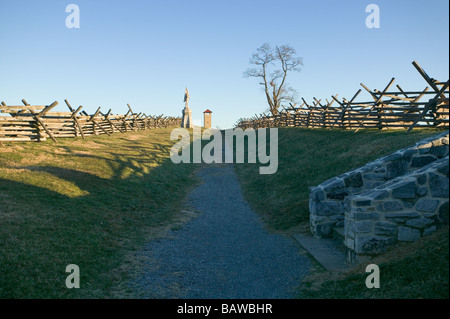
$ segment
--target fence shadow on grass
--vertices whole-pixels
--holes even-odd
[[[127,254],[135,250],[162,230],[179,221],[183,199],[196,182],[193,173],[197,166],[193,164],[174,164],[160,153],[169,149],[166,145],[155,143],[156,153],[150,156],[143,146],[136,142],[132,147],[135,154],[127,156],[117,156],[118,150],[113,149],[93,154],[77,154],[68,147],[60,146],[68,152],[60,155],[68,161],[82,158],[106,163],[104,169],[112,173],[107,179],[81,169],[67,168],[38,163],[27,166],[13,166],[6,168],[15,171],[9,180],[4,173],[0,179],[0,289],[0,298],[95,298],[116,297],[114,290],[127,275],[123,264]],[[69,274],[64,271],[68,264],[77,264],[80,268],[82,289],[67,289],[64,282]],[[34,177],[41,174],[41,180],[14,180],[17,175],[25,172]],[[83,195],[71,196],[70,187],[82,190]],[[68,189],[58,191],[61,186]],[[46,175],[50,180],[42,180]]]

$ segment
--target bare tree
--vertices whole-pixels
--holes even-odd
[[[256,77],[262,79],[261,85],[263,85],[266,96],[272,116],[278,114],[278,110],[282,102],[295,102],[296,91],[286,84],[287,74],[291,71],[301,71],[300,66],[303,65],[302,58],[295,57],[296,53],[294,48],[288,45],[283,45],[279,47],[272,48],[267,42],[259,47],[250,59],[250,63],[257,67],[247,69],[244,73],[244,77]]]

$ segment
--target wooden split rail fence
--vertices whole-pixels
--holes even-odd
[[[376,90],[371,90],[361,82],[362,89],[358,90],[350,100],[344,99],[340,102],[335,95],[324,101],[314,98],[314,102],[309,104],[302,98],[302,103],[300,107],[290,104],[290,108],[285,108],[276,115],[261,114],[249,119],[241,119],[237,122],[236,127],[247,128],[288,127],[329,128],[335,127],[358,130],[362,128],[394,129],[401,128],[411,130],[415,127],[436,127],[449,128],[449,81],[441,82],[429,77],[415,60],[413,65],[428,85],[423,91],[405,91],[397,84],[395,90],[391,89],[395,81],[393,77],[382,91]],[[360,102],[356,100],[363,88],[372,100]]]
[[[8,106],[2,101],[0,107],[0,142],[5,141],[43,141],[49,138],[56,142],[58,138],[73,138],[78,137],[85,138],[85,136],[105,134],[111,135],[118,132],[123,133],[129,131],[133,131],[157,128],[181,126],[181,119],[178,117],[171,117],[162,115],[156,116],[151,116],[141,113],[134,113],[128,104],[129,111],[124,115],[113,115],[110,110],[106,113],[102,113],[100,106],[95,113],[91,115],[82,110],[82,105],[75,109],[65,100],[70,112],[56,112],[51,110],[59,103],[55,102],[47,106],[43,106],[29,105],[26,100],[22,100],[23,106]]]

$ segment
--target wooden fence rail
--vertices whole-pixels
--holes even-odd
[[[181,126],[181,118],[161,115],[157,116],[151,116],[141,113],[134,113],[131,107],[128,105],[129,111],[124,115],[112,115],[111,110],[102,114],[100,106],[92,116],[82,110],[82,105],[75,110],[66,99],[65,102],[69,110],[68,112],[51,111],[58,105],[57,101],[47,106],[41,105],[30,105],[27,101],[22,100],[23,105],[15,106],[10,106],[1,101],[0,110],[0,142],[5,141],[43,141],[49,138],[58,143],[57,138],[72,138],[79,137],[84,138],[91,135],[122,133],[129,131],[133,131],[157,128]]]
[[[355,101],[363,89],[358,90],[350,100],[343,98],[341,102],[337,99],[337,95],[332,96],[331,100],[325,99],[326,103],[315,98],[312,104],[308,104],[302,97],[302,104],[298,107],[291,104],[289,108],[284,108],[275,115],[262,114],[249,118],[240,119],[235,126],[245,129],[249,128],[286,127],[331,128],[353,129],[357,131],[362,128],[394,129],[401,128],[411,130],[415,127],[436,127],[449,128],[449,81],[441,82],[429,77],[423,69],[414,60],[413,65],[429,86],[421,91],[405,91],[397,84],[395,90],[391,89],[396,79],[392,78],[383,90],[371,90],[361,82],[362,87],[373,100],[360,102]]]

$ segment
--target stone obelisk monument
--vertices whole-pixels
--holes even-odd
[[[182,118],[181,127],[184,128],[193,128],[192,113],[192,111],[188,106],[190,96],[188,92],[187,88],[186,88],[184,97],[185,107],[182,112]]]

